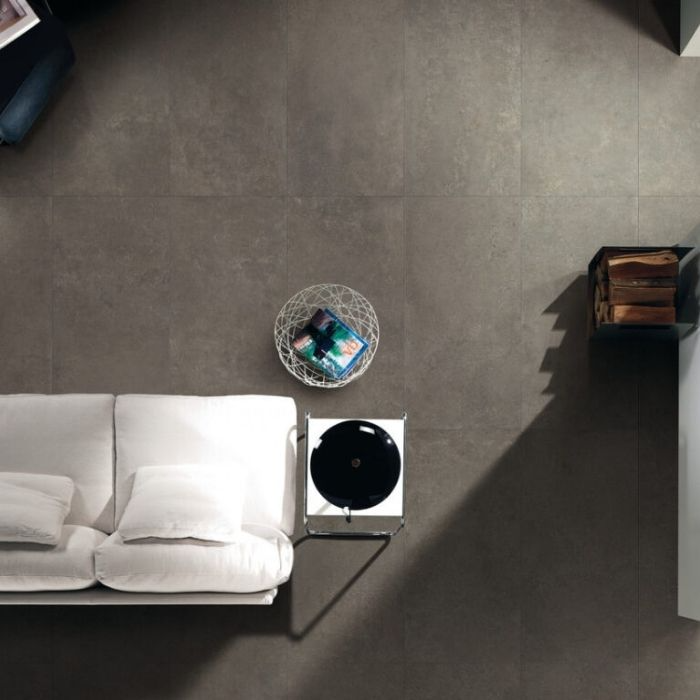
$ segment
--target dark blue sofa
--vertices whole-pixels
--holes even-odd
[[[47,6],[32,3],[41,20],[37,25],[0,51],[0,143],[14,144],[22,140],[46,105],[60,81],[68,72],[76,59],[62,23],[52,15]]]

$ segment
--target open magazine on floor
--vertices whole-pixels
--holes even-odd
[[[347,375],[368,347],[368,342],[340,319],[330,309],[326,308],[317,310],[307,325],[297,333],[293,341],[293,346],[296,351],[329,376],[335,379],[340,379]]]
[[[33,27],[40,21],[37,15],[26,0],[0,0],[0,50]]]

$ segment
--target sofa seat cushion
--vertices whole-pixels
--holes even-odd
[[[118,532],[110,536],[97,550],[95,555],[96,575],[102,584],[121,591],[166,593],[205,592],[250,593],[273,588],[289,578],[293,561],[293,546],[285,534],[271,527],[245,524],[236,542],[225,544],[201,544],[177,542],[124,542]]]
[[[86,526],[64,525],[58,543],[54,546],[24,543],[0,543],[0,591],[11,592],[74,590],[88,588],[96,583],[94,568],[94,551],[107,537],[103,532]]]

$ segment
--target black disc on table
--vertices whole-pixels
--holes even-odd
[[[312,479],[317,489],[325,499],[334,505],[352,510],[368,509],[380,503],[390,495],[399,480],[401,464],[398,448],[389,434],[382,428],[368,421],[350,420],[338,423],[325,431],[311,453],[310,467]]]

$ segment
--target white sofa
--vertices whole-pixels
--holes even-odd
[[[279,586],[290,577],[294,550],[289,539],[294,527],[296,447],[296,408],[292,398],[267,396],[235,396],[211,397],[134,395],[0,395],[0,471],[66,475],[72,478],[76,489],[58,546],[0,544],[0,604],[271,604]],[[142,465],[244,463],[248,465],[241,541],[227,546],[204,546],[192,544],[126,544],[115,531],[130,495],[134,472]]]

